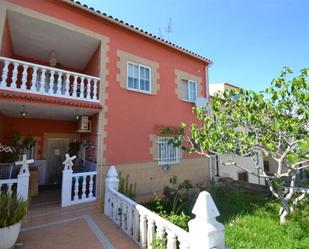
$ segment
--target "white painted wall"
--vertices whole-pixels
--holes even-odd
[[[222,177],[230,177],[234,179],[234,180],[238,180],[238,174],[245,171],[240,168],[235,166],[228,165],[223,165],[222,162],[227,162],[227,156],[218,156],[219,166],[219,176]],[[249,170],[257,173],[256,164],[250,159],[252,158],[243,157],[240,157],[236,158],[232,158],[240,165],[244,167]],[[220,83],[216,84],[210,84],[209,90],[210,94],[210,96],[214,96],[219,91],[223,92],[227,87],[225,83]],[[251,174],[248,174],[248,182],[252,183],[265,185],[265,180],[261,178],[255,176]],[[211,168],[212,170],[212,175],[215,176],[217,172],[216,171],[216,163],[213,159]],[[257,159],[259,163],[260,166],[264,167],[263,162],[263,156],[260,154]],[[239,127],[236,129],[245,129],[240,127]],[[231,86],[228,87],[231,88]]]
[[[230,177],[234,179],[234,180],[238,180],[238,173],[244,172],[245,171],[240,168],[235,166],[227,165],[223,165],[222,162],[227,162],[228,156],[222,156],[219,156],[219,176],[222,177]],[[239,157],[237,158],[233,158],[238,164],[244,167],[249,170],[257,173],[256,164],[250,159],[252,158],[243,157]],[[248,174],[248,182],[252,183],[265,185],[265,180],[261,178],[255,176],[251,174]],[[259,165],[263,167],[263,156],[259,154],[258,158],[259,162]]]

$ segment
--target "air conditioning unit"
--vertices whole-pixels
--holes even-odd
[[[91,121],[89,117],[87,116],[80,116],[78,124],[78,128],[77,132],[82,132],[80,133],[86,132],[90,132],[91,130]]]

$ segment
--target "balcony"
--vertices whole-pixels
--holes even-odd
[[[88,75],[46,66],[9,58],[5,57],[0,57],[0,90],[14,91],[16,92],[33,94],[44,95],[55,97],[66,98],[77,100],[93,102],[99,102],[98,90],[100,78]]]

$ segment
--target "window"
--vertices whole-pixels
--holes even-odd
[[[248,172],[244,171],[246,172],[242,172],[238,173],[238,181],[247,182],[248,182]]]
[[[263,162],[264,166],[264,171],[267,173],[271,172],[270,171],[269,161],[268,160],[264,160]]]
[[[157,140],[158,148],[158,164],[161,165],[168,165],[175,164],[180,162],[180,150],[178,147],[174,147],[173,144],[170,144],[169,141],[172,138],[168,137],[158,137],[158,142]]]
[[[133,89],[138,91],[150,93],[151,91],[151,69],[148,67],[142,65],[129,62],[128,65],[128,79],[127,85],[128,89]]]
[[[195,102],[195,101],[197,97],[197,86],[196,81],[188,80],[184,80],[184,78],[181,82],[182,86],[183,100],[191,102]]]

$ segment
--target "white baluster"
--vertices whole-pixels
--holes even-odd
[[[122,208],[121,219],[122,217],[121,223],[122,229],[123,231],[127,231],[128,226],[127,225],[128,210],[128,206],[123,200],[122,204]]]
[[[147,239],[147,230],[146,215],[142,214],[141,213],[140,220],[140,243],[142,248],[146,247],[147,243],[146,245]]]
[[[26,89],[27,91],[27,84],[26,86],[27,81],[28,71],[28,65],[23,65],[22,80],[21,86],[21,90],[25,91]]]
[[[118,208],[119,210],[119,205],[117,197],[115,195],[114,204],[114,220],[117,225],[118,223],[118,215],[119,211]]]
[[[178,239],[179,241],[179,249],[189,249],[190,248],[189,243],[189,242],[180,238]]]
[[[18,69],[19,63],[14,62],[16,63],[12,64],[14,65],[14,68],[12,74],[12,81],[11,88],[16,89],[17,87],[17,83],[16,85],[18,74]]]
[[[41,71],[41,76],[40,81],[39,92],[44,93],[45,93],[45,89],[46,81],[45,83],[46,79],[46,69],[43,68]]]
[[[9,67],[10,62],[8,61],[4,61],[4,66],[2,72],[2,81],[0,83],[0,88],[5,87],[7,87],[7,79],[9,70],[8,66]]]
[[[93,98],[91,99],[95,100],[98,100],[97,91],[97,84],[98,80],[95,79],[93,85]]]
[[[155,231],[155,224],[153,219],[149,218],[148,221],[147,237],[147,247],[148,249],[152,249],[152,242],[154,237]]]
[[[56,94],[59,95],[63,95],[62,88],[62,72],[59,72],[58,75],[57,85]]]
[[[132,206],[128,205],[127,216],[127,231],[130,236],[134,235],[133,234],[133,211]]]
[[[115,201],[114,194],[110,193],[110,215],[111,219],[115,220],[114,219],[115,211]]]
[[[123,212],[122,207],[122,202],[121,200],[117,198],[118,207],[117,212],[117,219],[118,223],[116,223],[120,226],[121,226],[122,220],[122,210]]]
[[[134,208],[133,227],[133,237],[136,242],[138,242],[139,236],[140,224],[139,226],[140,222],[139,215],[137,210],[135,209]]]
[[[84,83],[85,77],[82,76],[81,78],[80,89],[80,98],[84,99],[85,97],[85,90]]]
[[[167,230],[167,249],[176,249],[177,247],[177,242],[175,233],[174,233],[171,231]]]
[[[65,96],[70,96],[70,74],[68,73],[66,73],[65,88]]]
[[[159,239],[162,239],[164,237],[165,233],[165,229],[162,225],[158,224],[157,225],[157,235]]]
[[[77,87],[78,83],[77,80],[78,76],[76,75],[74,75],[73,87],[73,91],[72,95],[73,97],[77,97]]]
[[[91,94],[90,96],[91,90],[91,79],[89,78],[87,78],[87,88],[86,99],[90,100],[91,98]]]
[[[7,190],[8,196],[11,196],[12,194],[12,189],[13,183],[8,183],[7,185],[8,189]]]
[[[83,176],[82,179],[83,179],[82,182],[82,199],[86,199],[86,176]]]
[[[49,94],[53,94],[54,92],[54,77],[55,71],[52,69],[51,68],[50,73],[49,85],[48,92]]]
[[[75,181],[74,190],[74,200],[78,200],[79,198],[78,194],[79,188],[79,181],[78,177],[74,177]]]
[[[93,188],[94,180],[93,182],[94,175],[90,175],[89,188],[89,193],[88,197],[90,198],[93,197]]]
[[[37,74],[38,68],[39,67],[35,66],[34,65],[33,70],[31,84],[30,91],[35,92],[36,90],[37,78]]]

